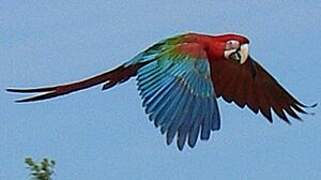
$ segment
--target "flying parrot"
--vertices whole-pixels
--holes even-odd
[[[44,100],[67,94],[101,84],[103,90],[109,89],[136,76],[137,85],[144,109],[149,118],[154,124],[156,128],[160,128],[161,133],[166,135],[166,143],[170,146],[176,135],[177,147],[181,151],[186,143],[193,149],[198,139],[205,140],[209,139],[212,131],[220,130],[221,122],[217,98],[221,97],[229,103],[233,102],[243,109],[246,104],[256,115],[259,111],[268,121],[272,122],[271,109],[283,120],[290,124],[286,113],[296,119],[301,120],[297,113],[307,114],[305,108],[313,107],[317,105],[308,106],[301,103],[288,92],[259,64],[249,55],[249,39],[242,35],[232,33],[228,34],[212,35],[196,33],[184,33],[160,41],[152,45],[128,61],[114,69],[80,81],[48,87],[25,89],[8,88],[6,91],[20,93],[39,93],[34,96],[15,101],[20,103]]]

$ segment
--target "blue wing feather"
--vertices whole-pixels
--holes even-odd
[[[168,94],[172,95],[170,96],[165,96],[164,100],[162,100],[159,108],[161,109],[157,111],[150,116],[154,116],[155,121],[155,125],[158,127],[159,125],[163,125],[170,119],[173,114],[172,111],[174,109],[170,109],[171,106],[174,105],[172,99],[174,99],[178,94],[179,96],[179,90],[177,86],[174,87],[176,88],[174,92],[169,92]]]
[[[211,126],[210,126],[212,119],[211,119],[213,112],[212,102],[210,101],[213,99],[207,98],[206,99],[206,106],[204,108],[208,113],[205,114],[205,117],[203,117],[201,133],[201,139],[204,140],[208,140],[210,135]]]
[[[199,118],[197,118],[194,122],[189,133],[188,145],[193,148],[196,144],[199,134],[200,129],[201,119]]]
[[[188,103],[187,101],[186,106],[184,109],[184,114],[182,118],[183,122],[183,124],[179,127],[177,137],[177,145],[180,150],[182,150],[184,146],[188,133],[193,122],[192,115],[193,109],[195,108],[194,105],[194,96],[190,97],[192,98],[188,98]]]
[[[159,111],[155,111],[155,124],[163,126],[162,127],[162,133],[164,133],[167,128],[167,125],[170,121],[174,113],[176,104],[177,104],[178,98],[176,98],[180,96],[180,88],[174,82],[173,90],[168,93],[164,98],[161,98],[160,104],[159,108],[161,109]],[[153,117],[154,116],[154,112],[151,116]]]
[[[210,78],[210,67],[207,59],[201,59],[193,58],[189,56],[181,54],[169,54],[174,49],[172,46],[166,47],[160,44],[159,46],[155,46],[153,50],[146,50],[146,58],[142,52],[134,61],[148,61],[154,58],[154,61],[139,69],[137,79],[138,89],[143,100],[143,105],[147,114],[149,115],[149,119],[154,122],[155,126],[160,128],[162,134],[166,133],[166,140],[167,144],[171,144],[176,135],[177,145],[181,151],[186,143],[191,147],[195,146],[199,135],[202,140],[209,139],[211,131],[220,129],[220,121],[219,114],[214,87]]]
[[[152,109],[150,110],[155,111],[155,109],[159,109],[164,106],[166,108],[165,104],[167,103],[168,99],[172,99],[169,97],[172,96],[177,95],[174,92],[175,88],[177,88],[173,82],[174,82],[174,80],[173,78],[170,82],[155,94],[154,95],[154,96],[150,98],[150,101],[146,101],[145,106],[148,104],[149,109]],[[147,110],[147,107],[146,108]]]
[[[189,107],[186,106],[189,99],[189,97],[188,90],[185,88],[181,88],[182,91],[181,94],[180,100],[176,106],[175,110],[176,110],[174,114],[176,115],[174,116],[172,116],[170,126],[168,127],[167,138],[167,144],[171,144],[179,127],[180,127],[183,121],[184,113]]]
[[[214,111],[212,117],[213,120],[211,126],[212,124],[211,129],[211,130],[216,131],[214,130],[219,130],[221,125],[221,123],[219,111]],[[216,99],[213,103],[214,106],[213,109],[218,109],[218,105]]]

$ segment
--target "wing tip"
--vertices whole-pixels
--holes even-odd
[[[301,103],[297,105],[301,106],[303,108],[308,109],[312,109],[317,107],[318,105],[318,103],[315,103],[311,105],[306,105]],[[304,111],[303,113],[305,114],[314,116],[316,114],[313,112],[308,112]]]
[[[300,102],[297,102],[295,103],[304,108],[314,108],[318,106],[318,103],[315,103],[311,105],[307,105]]]
[[[183,151],[185,143],[183,145],[177,144],[178,149],[181,153]]]
[[[318,106],[318,103],[314,103],[316,104],[313,104],[309,106],[306,107],[308,108],[314,108]]]

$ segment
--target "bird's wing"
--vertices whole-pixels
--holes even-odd
[[[200,133],[200,139],[205,140],[209,139],[211,131],[220,129],[220,117],[214,89],[211,79],[210,68],[206,53],[200,44],[194,43],[171,43],[166,41],[160,44],[157,44],[146,50],[141,57],[152,57],[156,60],[139,69],[137,79],[137,83],[146,113],[149,115],[149,119],[154,122],[155,126],[160,128],[162,134],[166,133],[167,144],[171,144],[177,133],[177,147],[182,150],[186,141],[190,147],[194,147]]]
[[[214,82],[215,90],[217,97],[222,96],[225,101],[230,102],[234,101],[239,106],[243,108],[246,104],[254,113],[260,112],[272,123],[271,109],[282,119],[286,122],[290,123],[285,112],[295,118],[301,120],[297,113],[306,113],[304,108],[308,107],[300,102],[287,91],[260,65],[253,59],[249,57],[245,64],[240,64],[234,62],[226,60],[213,62],[211,69],[212,69],[212,78]],[[314,105],[310,107],[316,106]]]

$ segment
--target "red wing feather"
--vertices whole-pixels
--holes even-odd
[[[259,111],[272,123],[271,109],[282,119],[288,123],[290,122],[284,112],[297,119],[301,119],[295,111],[306,114],[305,108],[310,107],[314,107],[317,105],[307,106],[301,103],[291,95],[260,65],[250,57],[249,57],[245,64],[239,64],[235,62],[226,60],[216,61],[211,64],[212,72],[212,77],[214,84],[217,97],[221,97],[228,102],[234,101],[239,106],[243,108],[246,104],[255,114]]]

